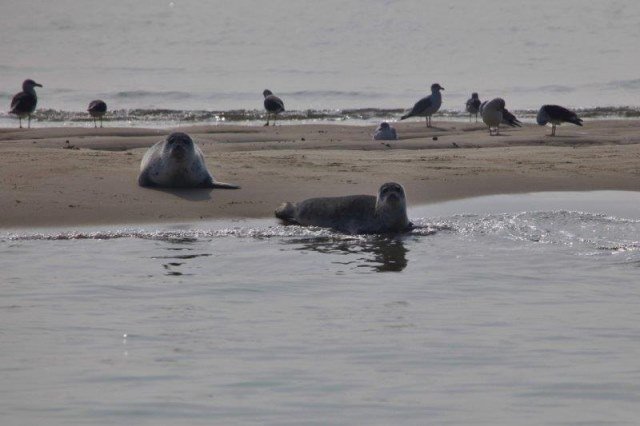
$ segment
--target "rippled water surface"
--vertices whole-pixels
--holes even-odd
[[[346,236],[316,229],[282,226],[270,220],[127,228],[51,229],[4,232],[0,237],[0,419],[3,424],[589,424],[635,424],[640,413],[640,310],[640,194],[631,192],[593,192],[493,196],[415,208],[409,214],[420,227],[411,234],[396,237]]]

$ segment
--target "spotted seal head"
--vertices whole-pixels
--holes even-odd
[[[384,229],[389,229],[393,231],[402,231],[407,229],[410,225],[407,215],[406,196],[404,189],[400,184],[393,182],[389,182],[381,185],[376,199],[375,214]]]
[[[379,190],[377,196],[365,195],[356,195],[340,197],[311,198],[298,203],[284,202],[275,212],[275,216],[287,223],[309,226],[325,227],[352,234],[369,234],[398,233],[410,230],[413,226],[407,217],[406,208],[406,197],[404,189],[400,184],[390,182],[382,185]]]
[[[185,188],[214,188],[239,189],[237,185],[220,182],[216,182],[206,167],[203,154],[199,147],[195,144],[189,135],[181,132],[170,133],[167,138],[154,144],[145,154],[141,162],[138,184],[144,187]]]

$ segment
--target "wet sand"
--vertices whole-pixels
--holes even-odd
[[[172,129],[66,128],[0,129],[0,227],[65,226],[99,224],[122,224],[195,221],[200,219],[269,217],[281,202],[299,200],[314,196],[333,196],[365,193],[374,194],[382,182],[396,181],[404,185],[411,205],[482,195],[555,190],[640,190],[640,120],[600,120],[587,122],[584,127],[560,126],[556,138],[547,136],[550,130],[528,124],[519,129],[504,129],[501,136],[491,138],[482,124],[438,121],[436,117],[433,129],[426,129],[423,121],[395,124],[401,140],[385,143],[370,140],[375,126],[367,127],[325,124],[287,125],[266,128],[228,125],[182,127],[178,130],[191,134],[203,150],[210,170],[217,180],[240,184],[241,190],[157,190],[138,187],[136,182],[140,161],[146,149],[169,133]]]

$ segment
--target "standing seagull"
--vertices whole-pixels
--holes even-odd
[[[475,114],[476,124],[478,121],[478,115],[481,103],[480,99],[479,98],[478,93],[474,92],[473,94],[472,92],[471,98],[467,100],[466,105],[466,110],[470,115],[470,119],[471,121],[471,117]]]
[[[501,98],[496,98],[490,101],[482,103],[480,109],[480,113],[484,122],[489,128],[489,134],[494,135],[492,128],[495,128],[495,135],[499,135],[499,128],[500,124],[505,124],[514,127],[521,127],[521,122],[516,117],[505,108],[505,101]]]
[[[442,102],[442,97],[440,91],[445,89],[435,82],[431,87],[431,95],[425,97],[419,100],[413,107],[411,111],[401,117],[400,121],[413,116],[425,116],[426,120],[426,126],[431,128],[431,116],[439,110]]]
[[[96,118],[99,118],[101,123],[100,127],[103,128],[103,117],[106,113],[107,109],[107,106],[105,102],[101,100],[93,100],[89,105],[87,110],[91,116],[94,120],[94,127],[97,128]]]
[[[267,89],[263,91],[264,101],[264,106],[267,111],[267,122],[264,126],[269,126],[270,113],[274,115],[274,121],[273,125],[275,126],[276,121],[278,113],[285,111],[284,103],[280,98],[274,95],[270,90]]]
[[[30,128],[31,115],[35,110],[37,103],[37,96],[34,87],[43,87],[43,86],[30,79],[26,79],[23,83],[22,87],[23,91],[15,95],[12,100],[10,113],[17,115],[19,119],[19,126],[22,128],[21,120],[26,116],[28,117],[28,128]]]
[[[566,122],[581,126],[582,126],[582,119],[579,118],[576,113],[557,105],[543,105],[540,109],[537,115],[536,120],[539,125],[543,126],[550,122],[552,123],[552,131],[550,136],[555,136],[556,125]]]

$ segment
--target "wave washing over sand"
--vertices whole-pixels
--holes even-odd
[[[231,227],[218,227],[209,228],[200,226],[181,230],[136,228],[41,232],[12,232],[0,237],[0,241],[49,241],[134,239],[158,241],[173,243],[190,243],[230,237],[261,240],[270,239],[288,239],[300,243],[310,243],[324,245],[351,243],[357,246],[379,241],[430,236],[440,232],[448,232],[470,239],[484,238],[488,235],[513,241],[530,242],[571,247],[582,246],[585,254],[628,252],[640,252],[640,242],[634,237],[640,224],[640,220],[615,217],[610,215],[576,211],[558,210],[549,211],[491,214],[464,214],[443,218],[423,218],[413,219],[415,228],[406,234],[392,237],[380,235],[348,235],[326,229],[310,227],[254,224]],[[610,235],[615,229],[615,236]]]
[[[123,109],[108,111],[104,119],[110,126],[125,127],[173,127],[178,125],[213,124],[221,124],[228,123],[244,125],[262,125],[267,116],[263,110],[231,110],[221,111],[199,110],[142,109]],[[390,121],[398,121],[405,109],[396,109],[359,108],[361,109],[310,110],[299,110],[287,111],[279,115],[278,121],[294,124],[315,123],[321,122],[361,125],[373,125],[383,120]],[[64,126],[93,125],[91,117],[84,111],[45,110],[40,108],[34,115],[34,123],[52,127]],[[603,119],[631,119],[640,117],[640,108],[632,107],[598,107],[594,108],[575,109],[581,118]],[[437,119],[448,121],[469,121],[469,115],[461,110],[443,110],[438,111]],[[520,121],[533,123],[538,110],[514,110]],[[0,113],[0,127],[15,127],[17,119],[8,113]]]

